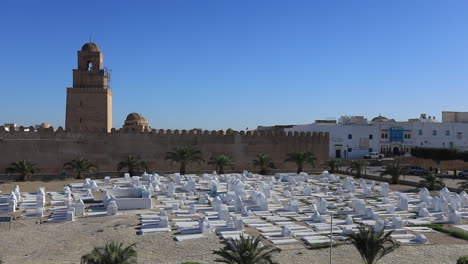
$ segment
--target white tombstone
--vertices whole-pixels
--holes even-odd
[[[461,213],[454,208],[452,207],[450,207],[448,214],[448,222],[454,224],[461,223],[462,221],[462,217]]]
[[[177,174],[174,174],[174,183],[180,185],[181,179],[181,175],[179,173],[175,173]]]
[[[124,180],[129,181],[130,179],[130,174],[129,173],[125,173],[124,176]]]
[[[22,199],[19,187],[20,186],[16,185],[13,190],[13,192],[17,198],[17,201],[21,201]]]
[[[350,234],[353,233],[352,226],[343,226],[342,229],[342,235],[346,235],[345,236]]]
[[[230,229],[234,229],[235,227],[235,223],[233,217],[229,217],[227,221],[226,222],[226,227]]]
[[[427,243],[427,240],[426,236],[422,234],[418,234],[414,240],[414,242],[418,243],[423,244]]]
[[[218,196],[216,196],[213,200],[212,205],[214,210],[217,211],[218,211],[221,204],[223,204],[223,203],[220,197]]]
[[[371,197],[372,195],[372,191],[371,187],[365,187],[364,190],[363,195],[366,197]]]
[[[388,197],[390,190],[389,184],[387,182],[384,182],[380,183],[380,195],[384,197]]]
[[[76,216],[80,216],[84,215],[85,209],[85,205],[82,199],[81,199],[77,201],[74,207],[75,207],[75,214]]]
[[[206,204],[206,199],[205,195],[200,195],[198,202],[198,204]]]
[[[204,217],[199,219],[199,228],[202,234],[203,233],[211,233],[211,226],[209,221],[207,217]]]
[[[222,220],[227,221],[229,217],[229,213],[227,205],[223,204],[222,203],[219,207],[218,214],[218,218]]]
[[[175,196],[175,187],[173,182],[170,182],[168,185],[167,192],[167,196],[172,198],[173,197]]]
[[[117,215],[118,209],[117,205],[115,201],[116,200],[111,200],[108,205],[107,208],[107,215],[111,216],[116,215]]]
[[[353,217],[352,219],[351,215],[347,215],[346,220],[345,218],[345,223],[346,225],[350,225],[354,224]]]
[[[309,184],[306,184],[303,190],[303,195],[308,196],[310,196],[312,192],[311,187]]]
[[[8,212],[12,212],[12,213],[16,212],[16,200],[10,199],[8,205]]]
[[[365,213],[367,218],[374,219],[375,215],[375,214],[372,208],[368,207],[370,208],[366,208]]]
[[[191,204],[189,209],[188,212],[190,214],[196,214],[197,212],[197,207],[196,209],[195,204]]]
[[[321,215],[322,214],[328,214],[329,212],[327,208],[327,203],[326,201],[323,197],[319,200],[317,208]]]
[[[315,211],[312,216],[312,221],[315,222],[322,222],[322,218],[320,213],[317,211]]]
[[[235,224],[235,229],[239,231],[242,231],[244,227],[243,221],[243,217],[239,215],[237,217],[236,215]]]
[[[335,192],[335,194],[339,194],[337,195],[343,194],[343,190],[341,186],[337,187],[337,188]]]
[[[160,219],[158,226],[158,227],[163,228],[167,228],[168,226],[168,221],[169,223],[167,215],[163,216],[161,216]]]
[[[378,233],[379,232],[383,230],[385,226],[385,221],[383,220],[377,220],[374,226],[374,232]]]
[[[237,196],[235,202],[235,210],[238,211],[242,211],[242,209],[244,206],[241,196]]]
[[[110,176],[105,176],[104,181],[105,179],[105,184],[110,184],[110,180],[111,180]]]
[[[92,190],[98,190],[99,188],[96,182],[95,181],[91,181],[90,187],[88,187]]]
[[[40,207],[38,209],[37,207],[35,211],[36,213],[36,217],[43,217],[44,215],[44,208]]]
[[[392,218],[392,225],[395,229],[399,229],[399,228],[403,227],[403,222],[402,218],[398,215],[393,215]]]
[[[292,235],[291,231],[287,226],[283,226],[282,228],[281,235],[283,237],[291,237]]]
[[[386,212],[389,214],[394,214],[395,212],[395,208],[393,204],[388,204]]]
[[[426,202],[427,198],[430,197],[430,193],[427,188],[423,187],[425,188],[422,188],[419,192],[419,197],[421,201]]]
[[[352,201],[351,205],[353,209],[356,214],[362,215],[366,213],[365,201],[362,199],[357,199]]]
[[[408,211],[408,199],[406,195],[404,194],[400,194],[398,198],[397,205],[398,210],[401,211]]]
[[[422,207],[419,209],[418,216],[421,217],[429,217],[430,215],[428,210],[426,209],[428,208]]]

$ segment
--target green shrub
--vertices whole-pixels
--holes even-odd
[[[456,264],[468,264],[468,254],[467,256],[463,256],[459,257]]]

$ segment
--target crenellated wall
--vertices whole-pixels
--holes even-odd
[[[177,146],[191,145],[201,149],[204,159],[208,160],[213,153],[224,153],[233,157],[234,163],[233,170],[253,170],[252,161],[258,153],[266,153],[271,155],[278,169],[294,169],[296,165],[284,162],[285,157],[288,152],[299,151],[312,151],[318,159],[317,164],[328,158],[329,133],[283,133],[275,134],[271,132],[241,132],[230,130],[225,131],[177,130],[155,130],[140,132],[134,132],[122,129],[117,130],[113,129],[109,134],[103,131],[91,131],[67,132],[61,127],[55,130],[51,128],[35,130],[31,127],[27,132],[22,126],[15,132],[13,128],[7,131],[4,127],[0,127],[0,174],[11,162],[26,159],[36,163],[42,172],[60,172],[64,163],[78,157],[84,157],[97,164],[102,171],[115,171],[118,162],[130,154],[138,154],[146,161],[151,171],[177,171],[178,167],[170,162],[164,160],[165,153]],[[208,170],[212,168],[205,164],[192,164],[187,170]]]

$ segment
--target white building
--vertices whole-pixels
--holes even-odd
[[[409,154],[413,146],[445,148],[457,148],[461,150],[468,150],[468,112],[442,112],[442,122],[438,121],[433,117],[421,114],[420,118],[410,119],[407,121],[397,121],[393,119],[389,119],[380,115],[369,121],[362,116],[343,116],[338,121],[334,120],[318,120],[313,124],[267,127],[259,127],[258,130],[275,130],[274,128],[287,132],[329,132],[330,136],[329,153],[330,157],[347,158],[361,158],[370,152],[377,152],[389,156]]]

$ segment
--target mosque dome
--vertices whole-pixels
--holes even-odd
[[[87,42],[89,43],[86,43],[82,46],[81,51],[100,52],[100,49],[97,44],[91,42]]]
[[[139,114],[134,112],[129,114],[128,115],[126,119],[126,121],[146,121],[146,119]]]
[[[43,128],[48,128],[52,126],[47,122],[42,122],[44,123],[41,123],[40,127]]]
[[[386,122],[390,121],[389,119],[383,116],[380,115],[376,117],[371,120],[371,122]]]

